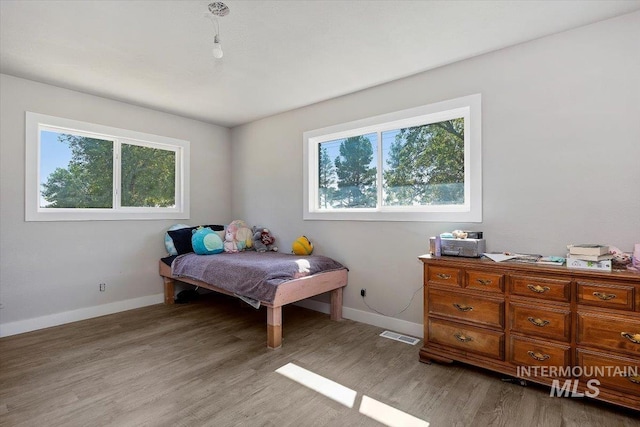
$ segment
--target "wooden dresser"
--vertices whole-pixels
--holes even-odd
[[[420,351],[420,360],[446,362],[459,361],[515,376],[539,383],[551,385],[555,376],[561,386],[570,378],[572,386],[578,384],[577,391],[593,393],[595,389],[586,387],[589,379],[600,381],[598,399],[640,411],[640,274],[629,272],[602,272],[518,263],[501,263],[485,260],[424,255],[418,258],[424,263],[424,345]],[[580,378],[572,375],[588,374]]]

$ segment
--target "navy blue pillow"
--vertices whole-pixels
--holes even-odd
[[[196,226],[175,230],[171,230],[167,232],[172,239],[178,255],[193,252],[192,241],[192,231],[201,226]],[[219,231],[224,230],[224,225],[203,225],[200,227],[208,227],[215,231]]]

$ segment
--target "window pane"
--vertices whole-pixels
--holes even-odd
[[[121,206],[126,207],[175,207],[175,171],[176,153],[173,151],[127,144],[122,144],[121,151],[122,155],[121,174],[121,183],[122,193]]]
[[[383,156],[383,205],[388,206],[460,205],[464,203],[464,118],[450,120],[419,126],[382,132]]]
[[[363,208],[376,208],[377,192],[376,180],[377,174],[377,137],[374,133],[319,143],[318,192],[318,205],[320,209]]]
[[[40,208],[112,208],[113,200],[113,141],[99,139],[64,133],[42,130],[40,134],[40,177],[41,181]]]

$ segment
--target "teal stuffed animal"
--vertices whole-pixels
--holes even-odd
[[[219,235],[210,228],[208,227],[200,227],[192,231],[192,243],[193,249],[196,254],[203,255],[217,254],[223,252],[223,242]]]

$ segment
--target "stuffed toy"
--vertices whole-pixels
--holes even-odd
[[[253,234],[251,230],[244,221],[240,220],[233,220],[227,228],[227,231],[231,231],[234,240],[238,251],[249,249],[253,246]]]
[[[468,233],[464,231],[460,230],[453,230],[452,233],[453,237],[457,239],[466,239],[468,235]]]
[[[238,248],[235,240],[235,236],[233,232],[228,228],[226,231],[225,235],[225,239],[223,245],[224,252],[230,253],[234,253],[238,252]]]
[[[275,239],[267,228],[253,226],[253,246],[256,251],[260,252],[273,251],[277,253],[278,249],[275,245]]]
[[[224,249],[222,240],[219,235],[210,228],[206,227],[200,227],[192,231],[192,235],[191,242],[195,253],[201,255],[208,255],[221,253]]]
[[[297,255],[310,255],[313,251],[313,245],[306,236],[300,236],[293,242],[292,247],[292,252]]]

